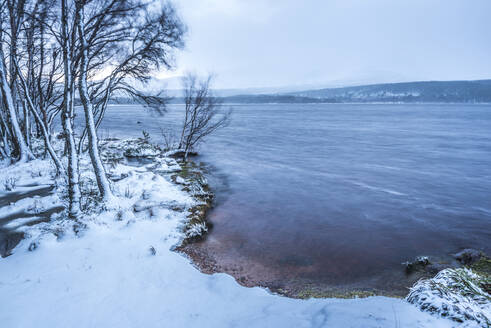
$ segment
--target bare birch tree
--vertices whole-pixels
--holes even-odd
[[[94,28],[87,28],[91,35],[87,37],[89,52],[90,63],[89,67],[92,72],[95,68],[99,69],[103,66],[110,71],[103,79],[89,83],[89,92],[96,115],[96,129],[100,125],[106,111],[109,101],[114,95],[130,97],[160,112],[167,100],[159,94],[154,95],[143,92],[134,85],[138,84],[143,85],[151,79],[151,72],[163,68],[170,69],[173,65],[172,55],[174,49],[181,49],[184,45],[183,37],[187,29],[176,13],[174,7],[168,2],[161,3],[160,8],[155,8],[156,1],[116,1],[116,4],[109,2],[98,11],[108,13],[100,16],[100,22],[93,22]],[[83,141],[87,131],[84,131],[81,141]]]
[[[10,26],[15,28],[14,32],[10,31],[9,49],[10,57],[14,58],[12,54],[16,52],[17,41],[16,38],[18,31],[18,23],[17,18],[11,16],[17,14],[13,1],[2,1],[0,4],[0,23],[2,23],[0,27],[0,85],[2,102],[2,106],[5,111],[5,116],[7,126],[3,128],[9,130],[12,144],[17,153],[19,162],[24,162],[34,158],[25,140],[25,136],[22,132],[17,113],[17,108],[15,100],[15,89],[16,69],[11,60],[10,78],[9,82],[6,66],[6,60],[3,47],[5,42],[4,37],[5,33],[3,23],[8,19]],[[18,5],[23,7],[23,4]]]
[[[24,91],[24,96],[29,110],[35,118],[36,122],[41,130],[47,150],[55,165],[57,169],[57,174],[65,174],[65,169],[58,156],[52,146],[47,128],[45,124],[42,119],[38,113],[29,93],[29,88],[26,82],[21,73],[18,67],[19,73],[18,75],[21,82],[22,87]]]
[[[69,217],[76,219],[80,212],[80,198],[81,196],[79,184],[79,166],[78,157],[73,126],[74,114],[74,92],[73,67],[75,35],[76,21],[69,25],[70,20],[69,11],[67,0],[61,0],[61,43],[63,56],[64,76],[64,92],[62,112],[62,122],[68,154],[68,184],[69,206]],[[77,15],[71,15],[76,17],[71,20],[76,20]]]
[[[99,190],[104,201],[110,201],[113,197],[109,182],[101,159],[99,153],[98,139],[94,119],[93,110],[93,106],[89,96],[87,81],[87,77],[89,61],[88,52],[88,46],[85,31],[85,1],[79,0],[76,3],[78,19],[77,20],[77,27],[79,35],[80,47],[80,61],[78,85],[80,98],[83,105],[86,124],[86,128],[88,132],[89,150],[91,161]]]
[[[173,50],[184,46],[183,37],[186,29],[170,3],[158,0],[0,0],[0,157],[18,156],[19,162],[34,158],[28,146],[33,133],[44,140],[45,153],[49,154],[59,173],[64,173],[67,177],[69,205],[68,210],[70,218],[77,218],[80,212],[79,153],[83,149],[84,137],[88,137],[88,150],[100,193],[104,201],[109,201],[113,196],[99,152],[97,129],[112,98],[125,95],[135,98],[149,106],[159,109],[165,104],[165,98],[143,92],[135,86],[147,83],[152,72],[161,68],[170,68],[173,64]],[[51,132],[52,122],[60,113],[68,165],[66,169],[51,143]],[[84,131],[77,146],[74,123],[75,113],[75,100],[77,89],[82,105],[85,118]]]
[[[178,148],[184,150],[184,158],[186,161],[190,151],[205,138],[217,130],[228,125],[230,121],[231,111],[220,112],[221,104],[219,100],[213,96],[210,89],[211,77],[200,81],[195,75],[189,74],[183,78],[183,82],[185,109],[184,118]]]
[[[169,58],[171,50],[183,46],[182,37],[185,29],[171,5],[167,3],[162,6],[161,10],[155,13],[149,13],[149,3],[142,1],[93,1],[77,0],[78,32],[80,43],[78,86],[81,101],[83,105],[86,121],[86,126],[79,145],[79,152],[83,149],[83,141],[86,133],[88,137],[88,148],[100,192],[103,198],[107,200],[112,197],[110,186],[99,154],[98,145],[97,128],[103,117],[109,101],[114,93],[125,94],[142,100],[148,105],[161,105],[161,99],[142,93],[134,87],[129,79],[145,82],[150,78],[151,71],[161,66],[170,67],[171,63]],[[102,80],[89,83],[89,77],[104,68],[110,68],[110,73]],[[90,6],[90,16],[85,15],[85,6]],[[99,114],[96,122],[94,118],[94,111]]]

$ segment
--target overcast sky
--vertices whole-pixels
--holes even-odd
[[[169,75],[178,75],[185,71],[210,72],[216,74],[216,87],[223,88],[298,86],[326,86],[343,84],[427,80],[480,79],[491,78],[491,0],[181,0],[174,1],[181,16],[188,26],[187,48],[177,56],[178,70]]]

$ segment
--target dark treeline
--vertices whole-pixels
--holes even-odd
[[[241,103],[258,104],[271,103],[269,104],[278,103],[334,103],[338,101],[327,99],[321,99],[304,97],[300,97],[284,95],[237,95],[239,96],[218,97],[214,97],[215,100],[224,103]],[[116,97],[112,99],[112,104],[144,104],[137,99],[121,97]],[[186,100],[185,97],[173,97],[165,98],[165,97],[160,100],[169,104],[185,104]]]
[[[491,80],[478,80],[476,81],[435,81],[379,84],[348,87],[319,89],[275,94],[247,94],[219,97],[222,102],[229,103],[261,104],[274,103],[368,103],[372,102],[389,103],[399,102],[404,103],[491,103]],[[133,99],[121,97],[115,101],[121,103],[134,103]],[[170,102],[180,104],[184,103],[184,98],[177,97],[169,100]]]

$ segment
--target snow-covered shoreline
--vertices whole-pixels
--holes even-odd
[[[151,163],[134,167],[119,161],[121,149],[115,140],[114,148],[106,147],[105,162],[113,161],[108,171],[114,182],[116,201],[101,208],[86,198],[87,213],[77,223],[64,218],[64,214],[56,214],[51,221],[17,228],[22,230],[26,237],[13,251],[13,255],[0,260],[0,322],[3,327],[255,327],[454,327],[457,323],[424,312],[403,300],[384,297],[345,300],[339,299],[321,299],[299,300],[273,295],[263,288],[243,288],[231,277],[225,274],[205,275],[198,271],[187,258],[172,250],[186,238],[190,220],[189,211],[204,202],[197,197],[193,197],[186,180],[174,175],[182,169],[174,159],[158,155],[147,147],[144,155],[153,157]],[[18,177],[17,186],[32,184],[49,184],[54,169],[45,159],[3,168],[0,181],[13,176]],[[28,209],[34,211],[63,203],[63,183],[58,181],[54,195],[37,198],[37,207]],[[87,160],[81,159],[81,175],[87,191],[93,181]],[[24,199],[0,209],[7,214],[30,200]],[[131,148],[131,143],[125,146],[125,151]],[[467,326],[471,327],[474,323],[468,321]],[[115,150],[110,155],[108,149]]]

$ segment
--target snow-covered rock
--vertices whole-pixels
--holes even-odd
[[[425,311],[449,318],[460,323],[465,323],[465,327],[476,326],[486,328],[491,327],[491,295],[482,289],[483,284],[489,284],[491,281],[465,268],[459,268],[457,269],[446,269],[438,273],[434,278],[418,281],[411,289],[409,294],[406,299],[420,308]]]

